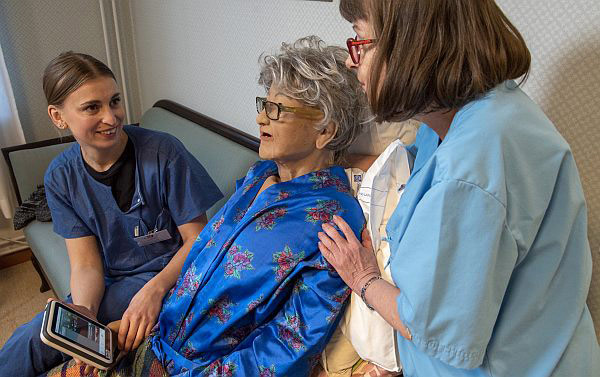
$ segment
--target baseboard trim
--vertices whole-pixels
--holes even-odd
[[[32,256],[31,249],[27,248],[28,249],[18,251],[8,254],[4,255],[0,257],[0,270],[6,268],[19,264],[26,262],[30,260]]]

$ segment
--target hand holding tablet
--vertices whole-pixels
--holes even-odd
[[[112,366],[115,361],[116,339],[110,328],[58,301],[50,301],[46,307],[40,337],[44,343],[69,355],[91,366],[104,370]]]

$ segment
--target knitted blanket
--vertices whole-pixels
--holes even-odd
[[[28,223],[36,219],[42,222],[47,222],[52,221],[50,210],[47,203],[44,186],[40,185],[16,210],[13,219],[14,230],[18,230],[24,228]]]
[[[168,377],[167,373],[159,361],[151,350],[151,345],[148,337],[135,352],[131,352],[118,362],[116,366],[108,371],[101,371],[97,374],[94,374],[94,377]],[[84,371],[85,367],[77,364],[72,360],[50,370],[47,374],[48,377],[85,377]]]

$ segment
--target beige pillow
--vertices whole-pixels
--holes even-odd
[[[403,144],[407,145],[413,143],[419,126],[419,122],[412,120],[396,123],[385,122],[381,123],[374,123],[364,131],[349,148],[349,152],[354,154],[375,155],[381,154],[390,143],[399,138]]]

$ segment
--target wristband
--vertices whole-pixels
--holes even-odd
[[[366,306],[369,310],[374,311],[374,309],[367,301],[365,295],[367,289],[373,282],[377,280],[381,280],[383,278],[380,276],[374,276],[368,280],[362,288],[360,292],[360,296]]]

